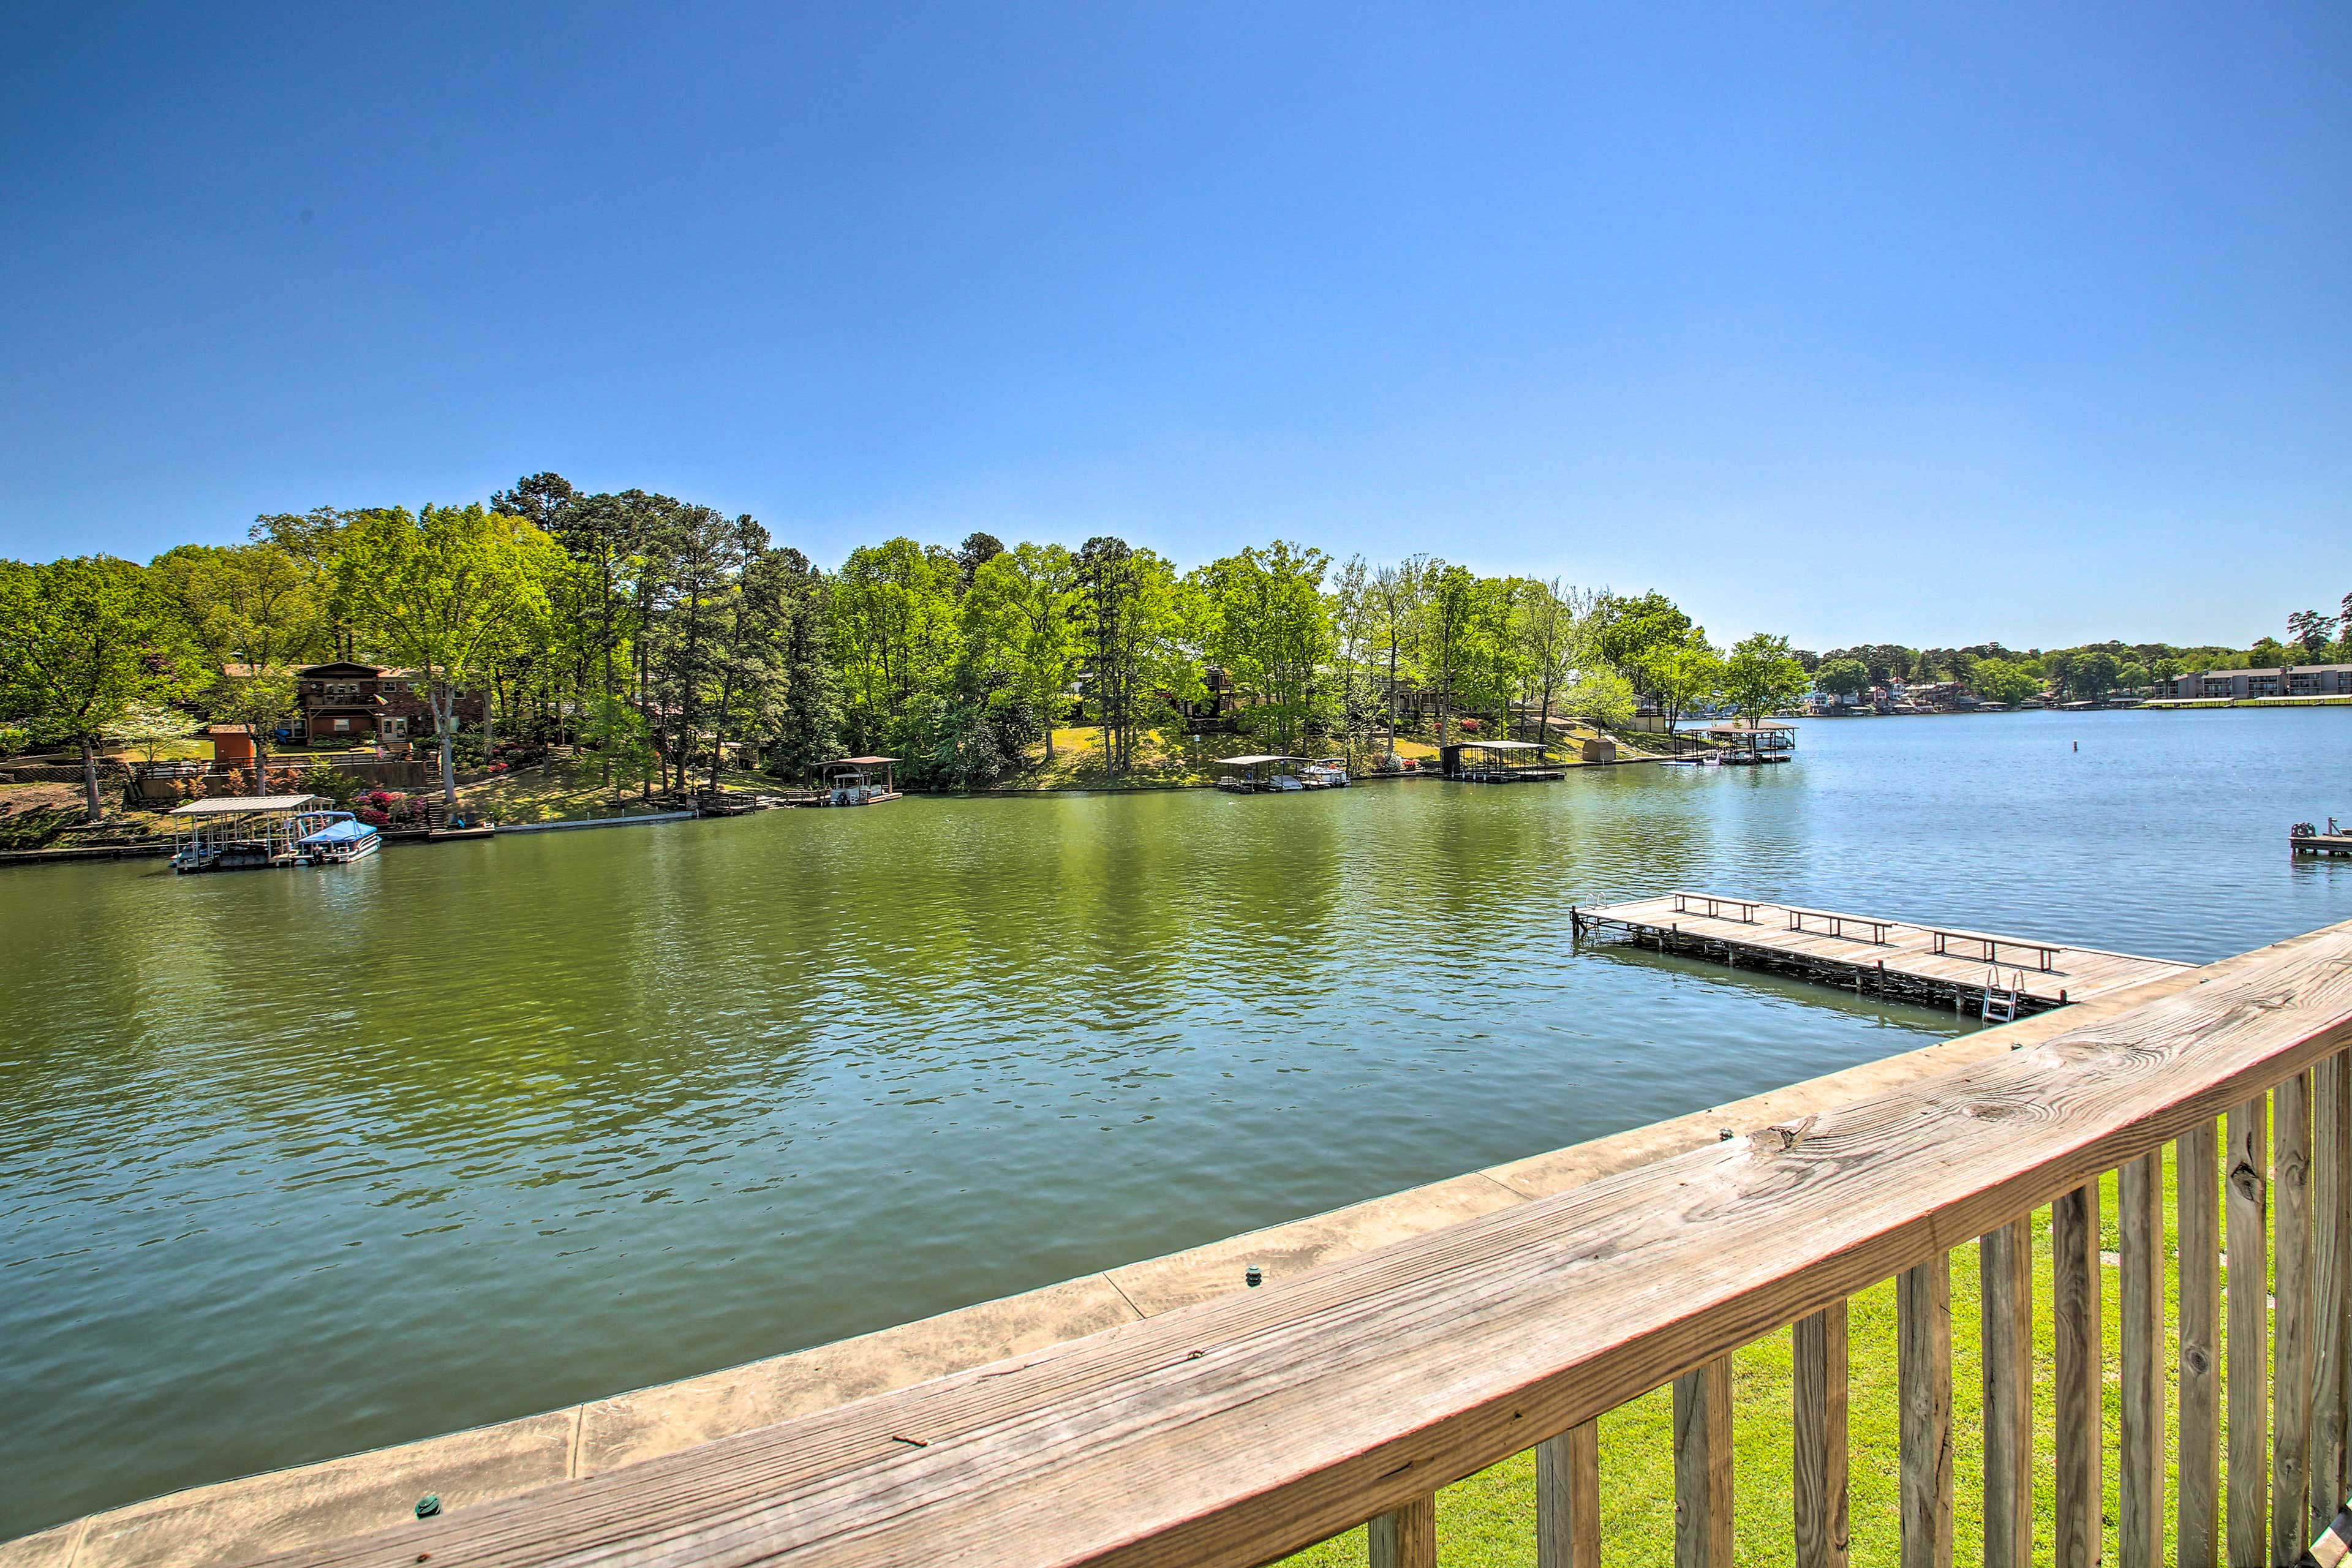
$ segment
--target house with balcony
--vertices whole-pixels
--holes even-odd
[[[341,742],[394,746],[435,731],[431,709],[415,670],[340,660],[298,668],[289,672],[295,684],[296,711],[278,726],[274,736],[278,743],[299,745]],[[459,692],[455,709],[461,730],[481,726],[487,716],[487,693],[478,689]],[[256,673],[249,666],[231,665],[224,672],[234,679]]]

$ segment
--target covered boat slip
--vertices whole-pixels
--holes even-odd
[[[1612,930],[1643,945],[1746,967],[1780,970],[1857,992],[1981,1010],[1988,1018],[2001,1020],[2067,1005],[2190,968],[2188,964],[2044,941],[1711,894],[1679,891],[1647,899],[1571,910],[1574,936]]]
[[[331,804],[322,796],[306,794],[273,795],[225,796],[192,801],[171,812],[176,842],[171,861],[173,870],[184,873],[295,865],[300,854],[296,845],[308,830],[304,817]]]
[[[1754,724],[1738,723],[1715,726],[1702,732],[1706,740],[1726,749],[1719,761],[1731,765],[1760,765],[1788,762],[1797,743],[1797,725],[1787,721],[1768,720]]]
[[[1446,778],[1475,783],[1500,783],[1558,780],[1565,777],[1565,767],[1548,759],[1548,748],[1540,742],[1504,740],[1461,742],[1440,747],[1442,772]]]
[[[1350,781],[1343,758],[1332,757],[1318,759],[1288,754],[1247,754],[1216,760],[1215,766],[1220,771],[1215,786],[1230,793],[1284,793],[1348,786]]]

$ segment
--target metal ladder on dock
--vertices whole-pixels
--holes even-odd
[[[1980,1015],[1981,1022],[2006,1024],[2016,1020],[2021,988],[2021,975],[2013,975],[2011,985],[2003,988],[1996,970],[1989,969],[1983,990]]]

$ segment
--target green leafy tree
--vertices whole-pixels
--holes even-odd
[[[1590,719],[1596,724],[1611,727],[1622,726],[1634,716],[1638,700],[1630,680],[1612,666],[1596,660],[1579,668],[1561,700],[1567,712]]]
[[[103,818],[96,751],[111,728],[122,724],[135,705],[160,700],[178,688],[184,673],[177,626],[143,568],[120,559],[92,555],[35,564],[0,560],[0,720],[22,724],[38,742],[73,745],[82,761],[87,821]]]
[[[1043,727],[1047,762],[1055,758],[1054,725],[1060,713],[1075,647],[1078,568],[1070,552],[1064,545],[1024,543],[984,556],[974,569],[963,607],[967,656],[989,671],[1000,673],[1014,700],[1031,707]]]
[[[1520,607],[1519,635],[1522,661],[1528,672],[1539,739],[1549,742],[1555,700],[1570,687],[1587,655],[1587,608],[1574,590],[1565,588],[1559,578],[1528,582]]]
[[[185,545],[159,556],[150,566],[151,582],[177,615],[186,638],[204,658],[205,703],[215,722],[247,725],[254,732],[257,779],[267,779],[271,734],[298,707],[293,668],[331,648],[333,623],[326,583],[309,561],[272,540],[229,547]]]
[[[645,714],[622,696],[590,695],[583,706],[581,729],[583,738],[599,751],[605,763],[603,781],[607,787],[615,786],[622,779],[648,779],[656,759]]]
[[[150,766],[155,762],[155,750],[165,742],[189,735],[192,722],[185,713],[160,702],[142,700],[129,703],[121,717],[107,727],[105,736],[108,741],[142,747]]]
[[[772,734],[768,770],[784,778],[803,778],[820,763],[839,754],[840,706],[835,667],[830,646],[832,620],[828,582],[794,549],[779,552],[780,588],[789,605],[789,618],[783,629],[782,654],[784,670],[784,689]]]
[[[1380,566],[1373,574],[1370,591],[1376,606],[1377,652],[1385,672],[1382,679],[1384,713],[1390,761],[1394,762],[1397,698],[1404,682],[1418,676],[1413,661],[1420,638],[1420,626],[1429,576],[1426,558],[1416,556],[1399,563]]]
[[[1824,659],[1813,673],[1813,684],[1816,689],[1850,702],[1871,685],[1867,665],[1851,657],[1834,657]]]
[[[1087,663],[1090,696],[1101,732],[1106,770],[1113,779],[1124,775],[1133,765],[1139,736],[1155,714],[1157,689],[1165,681],[1183,700],[1197,689],[1197,673],[1187,667],[1176,637],[1184,625],[1175,573],[1162,557],[1110,536],[1089,539],[1076,554],[1076,611],[1079,655]]]
[[[864,750],[884,742],[916,695],[940,695],[950,687],[953,663],[960,650],[959,569],[953,556],[902,537],[855,550],[831,584],[833,649],[841,673],[845,719],[853,745]]]
[[[1375,675],[1381,612],[1372,572],[1360,553],[1351,557],[1336,571],[1328,597],[1339,679],[1338,702],[1344,750],[1352,761],[1366,748],[1365,733],[1381,701],[1380,683]]]
[[[1481,633],[1483,620],[1478,579],[1465,567],[1432,559],[1423,564],[1423,584],[1419,599],[1417,666],[1436,707],[1436,739],[1440,747],[1454,743],[1453,725],[1456,708],[1475,657],[1475,645]]]
[[[364,643],[394,665],[410,668],[433,716],[445,798],[455,803],[455,748],[458,731],[457,698],[483,682],[488,662],[518,620],[543,611],[546,582],[560,568],[551,541],[528,521],[491,511],[478,503],[462,508],[425,506],[415,515],[398,508],[365,512],[348,531],[337,564],[338,590]]]
[[[1201,596],[1206,657],[1224,667],[1238,691],[1255,701],[1246,711],[1252,726],[1279,750],[1288,752],[1301,743],[1318,671],[1333,655],[1329,609],[1320,591],[1329,560],[1322,552],[1276,541],[1264,550],[1253,547],[1210,563],[1192,574],[1192,585]]]
[[[1802,664],[1794,655],[1786,637],[1759,632],[1738,642],[1722,664],[1721,683],[1722,693],[1750,727],[1801,697],[1808,684]]]
[[[2095,701],[2105,698],[2118,683],[2119,662],[2113,654],[2101,649],[2080,651],[2069,663],[2066,675],[2066,685],[2079,700]]]
[[[730,520],[707,505],[679,505],[667,510],[653,530],[648,547],[663,560],[663,595],[645,631],[656,749],[675,770],[677,788],[685,789],[693,756],[712,717],[712,705],[728,700],[719,690],[730,670],[728,639],[734,627],[735,602],[743,568],[769,546],[765,530],[748,515]],[[724,735],[715,727],[709,739],[715,752],[724,746]]]
[[[1604,592],[1600,597],[1593,630],[1593,651],[1628,678],[1637,692],[1657,695],[1650,679],[1654,663],[1664,650],[1686,645],[1692,631],[1691,618],[1664,595],[1654,591],[1633,598]]]
[[[1463,710],[1490,716],[1495,735],[1508,737],[1513,702],[1524,694],[1530,674],[1520,625],[1525,596],[1531,584],[1521,579],[1478,577],[1474,579],[1470,616],[1458,666],[1456,696]]]
[[[1645,680],[1672,734],[1681,718],[1691,709],[1711,700],[1721,688],[1724,671],[1722,658],[1699,628],[1694,627],[1674,642],[1654,648],[1643,665]]]
[[[619,666],[641,624],[644,595],[630,593],[632,584],[649,590],[655,579],[642,555],[657,522],[677,503],[642,491],[581,496],[559,475],[542,474],[520,479],[515,489],[493,497],[494,509],[529,520],[554,539],[574,565],[572,580],[561,585],[561,596],[572,606],[572,614],[559,622],[599,676],[598,691],[607,702],[619,697]],[[604,752],[604,783],[611,784],[622,760],[618,752]]]
[[[2028,702],[2043,689],[2042,677],[2020,661],[1997,658],[1984,658],[1977,660],[1971,673],[1970,685],[1975,693],[1982,700],[2012,707]]]

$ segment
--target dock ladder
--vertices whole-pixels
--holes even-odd
[[[2011,984],[2004,988],[2001,984],[1996,969],[1989,969],[1983,989],[1980,1015],[1981,1022],[2004,1024],[2015,1022],[2022,987],[2021,974],[2013,975]]]

